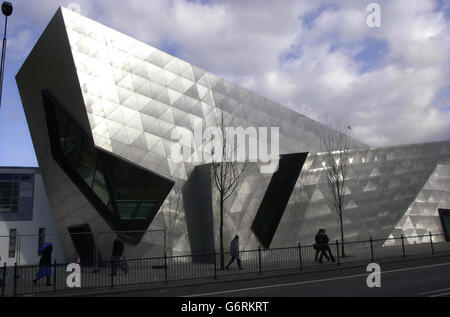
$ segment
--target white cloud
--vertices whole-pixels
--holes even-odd
[[[26,58],[26,54],[31,50],[33,43],[32,41],[33,37],[31,30],[24,29],[19,32],[13,37],[8,40],[7,45],[7,51],[9,55],[13,58],[17,60],[22,60]]]
[[[345,41],[357,41],[363,39],[369,33],[370,29],[365,26],[366,24],[367,13],[362,2],[360,5],[352,8],[346,8],[339,10],[326,10],[314,21],[311,34],[314,39],[319,39],[331,35],[338,36]]]

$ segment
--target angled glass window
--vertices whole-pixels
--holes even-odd
[[[108,178],[111,185],[111,195],[116,203],[119,215],[121,219],[146,219],[152,212],[157,204],[159,199],[164,193],[166,189],[166,185],[159,180],[157,176],[149,176],[141,172],[141,170],[135,166],[111,156],[104,159],[105,169],[109,171]]]
[[[96,209],[114,231],[140,231],[135,233],[128,233],[121,237],[133,243],[138,243],[153,219],[173,186],[174,182],[122,159],[110,153],[95,147],[90,136],[77,124],[48,91],[43,91],[44,104],[53,158]]]
[[[307,157],[308,153],[296,153],[281,155],[280,157],[278,170],[273,174],[265,194],[252,224],[251,229],[261,244],[265,249],[269,248],[285,210],[304,163]]]
[[[105,175],[103,164],[101,160],[97,160],[96,168],[92,186],[92,189],[94,192],[105,205],[109,207],[111,206],[110,202],[110,198],[109,194],[104,175]],[[111,209],[108,210],[112,211]]]
[[[98,158],[97,152],[92,148],[88,142],[83,142],[80,153],[79,160],[78,169],[77,169],[80,176],[86,184],[91,188],[94,180],[95,171]]]

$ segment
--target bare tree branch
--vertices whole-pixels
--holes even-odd
[[[232,126],[233,116],[226,125],[224,118],[223,112],[218,110],[217,125],[221,131],[221,149],[215,149],[215,140],[211,140],[212,144],[212,169],[215,187],[219,193],[220,215],[220,239],[221,269],[224,269],[224,258],[223,235],[223,222],[224,204],[227,199],[233,195],[239,184],[240,179],[246,167],[246,162],[242,163],[237,162],[234,158],[236,153],[237,145],[233,139],[233,147],[229,146],[226,131],[228,127]],[[221,150],[221,160],[217,160],[215,156],[217,150]]]
[[[349,162],[349,154],[350,146],[348,133],[350,132],[350,127],[343,119],[336,119],[333,128],[331,128],[330,124],[327,122],[317,130],[321,143],[321,148],[323,152],[321,156],[324,161],[324,171],[326,174],[328,186],[330,193],[331,204],[333,205],[336,212],[339,217],[341,234],[342,248],[342,256],[345,256],[343,245],[344,240],[343,223],[342,217],[345,204],[345,192],[347,176],[347,166]]]

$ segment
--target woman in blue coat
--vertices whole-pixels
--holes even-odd
[[[50,242],[46,242],[39,250],[40,254],[41,252],[41,257],[39,265],[40,265],[40,268],[36,275],[35,279],[33,279],[33,282],[35,286],[37,282],[40,278],[41,278],[45,276],[47,277],[47,286],[51,286],[50,282],[51,274],[51,270],[52,256],[51,256],[53,249],[52,243]]]

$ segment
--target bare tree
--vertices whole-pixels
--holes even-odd
[[[349,156],[350,144],[349,135],[351,128],[349,124],[346,124],[346,121],[341,119],[336,119],[335,123],[332,128],[328,122],[319,128],[318,134],[321,142],[321,149],[325,152],[322,153],[325,165],[324,167],[327,178],[328,186],[330,194],[329,198],[339,218],[341,240],[342,244],[341,251],[342,256],[345,257],[344,244],[343,214],[345,201],[345,189],[347,177],[347,167],[349,160]]]
[[[220,136],[221,140],[212,140],[212,144],[214,144],[211,148],[212,150],[212,171],[215,187],[219,193],[220,219],[219,229],[220,251],[220,269],[224,270],[224,255],[223,232],[224,223],[223,219],[225,202],[235,191],[239,184],[240,178],[246,167],[246,162],[237,162],[237,160],[233,159],[236,152],[237,146],[236,141],[227,139],[227,126],[224,121],[224,117],[222,111],[219,111],[217,121],[217,125],[221,132]],[[233,121],[231,117],[228,127],[230,126]],[[215,144],[219,144],[220,148],[216,148]],[[215,155],[220,150],[221,155]]]

